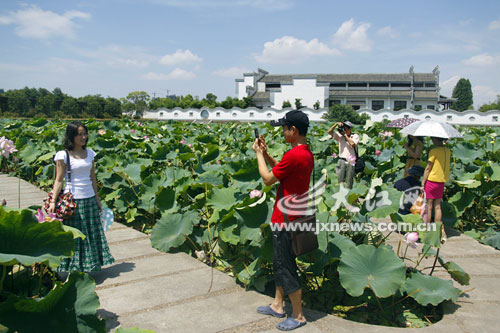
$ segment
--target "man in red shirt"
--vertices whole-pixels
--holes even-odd
[[[278,206],[278,202],[281,198],[279,193],[282,192],[284,197],[303,194],[309,190],[310,177],[314,166],[314,159],[306,141],[306,136],[309,124],[308,116],[299,109],[287,112],[284,118],[270,122],[274,126],[282,126],[285,141],[291,144],[292,149],[286,152],[279,163],[268,154],[263,134],[252,144],[257,156],[259,172],[266,186],[272,185],[278,181],[280,182],[280,190],[278,190],[271,220],[272,223],[284,226],[284,217]],[[284,307],[284,298],[288,294],[293,308],[292,315],[284,321],[278,324],[277,328],[281,330],[290,330],[306,325],[306,319],[303,314],[301,284],[297,272],[295,257],[291,250],[291,242],[289,232],[282,228],[274,228],[273,233],[273,269],[276,288],[275,299],[271,305],[258,307],[257,312],[281,318],[285,316]],[[290,221],[300,217],[300,215],[294,215],[286,212]],[[272,172],[268,169],[266,162],[272,167]]]

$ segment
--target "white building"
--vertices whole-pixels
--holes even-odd
[[[390,74],[295,74],[273,75],[259,68],[257,72],[243,74],[243,79],[236,79],[236,83],[238,98],[252,97],[255,104],[259,107],[270,107],[276,109],[282,109],[283,103],[287,100],[293,107],[296,99],[301,99],[301,105],[313,109],[315,104],[321,109],[336,104],[345,104],[353,106],[355,110],[367,108],[374,110],[390,109],[395,111],[405,109],[424,110],[422,109],[439,110],[440,103],[445,110],[453,100],[439,95],[439,71],[437,66],[431,73],[414,73],[412,65],[408,73]]]

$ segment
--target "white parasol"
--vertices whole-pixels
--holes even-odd
[[[451,125],[447,123],[444,123],[431,120],[426,120],[422,121],[415,122],[403,128],[400,132],[401,133],[414,136],[427,137],[450,138],[463,138],[463,135]]]

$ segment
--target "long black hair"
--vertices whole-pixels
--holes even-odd
[[[410,147],[413,143],[413,139],[409,136],[408,137],[408,144]],[[422,137],[414,136],[412,137],[415,138],[421,142],[423,143],[423,139]]]
[[[64,148],[68,150],[73,150],[74,148],[74,142],[75,136],[79,135],[78,134],[78,130],[79,126],[84,128],[86,133],[88,134],[88,130],[86,126],[80,122],[78,121],[73,121],[67,125],[66,130],[65,137],[63,141]],[[82,148],[85,150],[88,142],[88,135],[86,141]]]

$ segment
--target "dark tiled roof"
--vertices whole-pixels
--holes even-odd
[[[433,99],[437,100],[437,95],[436,91],[415,91],[415,98],[424,99]]]
[[[263,101],[270,101],[270,92],[257,92],[252,98],[254,100]]]

